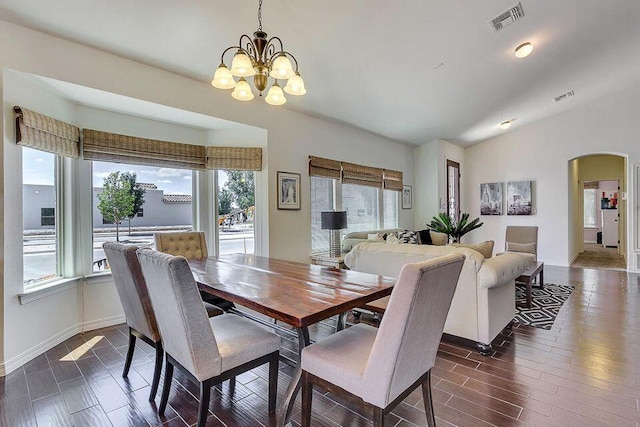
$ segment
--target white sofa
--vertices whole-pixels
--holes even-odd
[[[461,247],[403,244],[385,244],[364,242],[355,246],[345,257],[345,264],[352,270],[397,278],[403,265],[441,256],[451,253],[459,253],[466,256],[465,260],[444,329],[444,333],[474,341],[482,354],[489,354],[491,350],[491,342],[506,326],[510,325],[515,313],[515,278],[525,271],[529,262],[523,255],[507,253],[497,257],[486,259],[476,250]],[[374,307],[382,308],[386,307],[386,300],[382,299],[372,303]]]

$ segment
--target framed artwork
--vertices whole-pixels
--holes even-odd
[[[499,182],[495,183],[486,183],[480,184],[480,211],[481,215],[502,215],[503,197],[503,183]]]
[[[532,215],[532,193],[533,181],[511,181],[507,183],[507,215]]]
[[[278,170],[277,175],[277,197],[278,195],[277,209],[284,210],[297,210],[301,209],[300,200],[300,179],[301,175],[297,173],[282,172]]]
[[[403,185],[402,196],[402,209],[411,209],[412,207],[412,186],[408,185]]]

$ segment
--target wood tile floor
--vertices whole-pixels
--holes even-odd
[[[637,426],[640,418],[640,276],[617,271],[545,267],[545,279],[550,282],[575,285],[576,289],[561,311],[551,331],[522,326],[499,337],[494,343],[496,350],[492,357],[484,357],[464,347],[442,343],[433,373],[435,389],[435,409],[439,426]],[[155,403],[148,403],[149,382],[153,371],[153,351],[143,343],[137,350],[128,380],[120,376],[127,346],[126,327],[121,325],[74,336],[0,380],[0,426],[181,426],[195,424],[197,402],[194,396],[196,389],[181,375],[174,380],[169,407],[164,417],[158,417]],[[240,376],[233,395],[225,382],[212,395],[208,426],[251,426],[274,425],[274,417],[267,417],[267,369],[261,368]],[[367,422],[349,408],[337,403],[329,396],[317,395],[314,399],[314,426],[368,426]],[[426,424],[420,393],[414,392],[389,415],[387,424],[399,427],[422,426]],[[279,381],[279,398],[283,396],[292,369],[282,363]],[[312,337],[328,333],[330,328],[321,325],[312,333]],[[296,347],[285,342],[283,352],[292,353]],[[294,415],[294,420],[299,420],[299,412]]]

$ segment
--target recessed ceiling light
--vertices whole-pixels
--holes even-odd
[[[512,123],[509,119],[508,121],[502,122],[499,126],[500,128],[505,130],[509,128],[511,125]]]
[[[519,58],[524,58],[531,54],[533,50],[533,46],[529,41],[518,46],[515,50],[515,56]]]

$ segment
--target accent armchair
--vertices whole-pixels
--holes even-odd
[[[516,253],[527,257],[528,261],[533,262],[537,261],[538,231],[538,226],[506,226],[505,247],[505,253]]]

